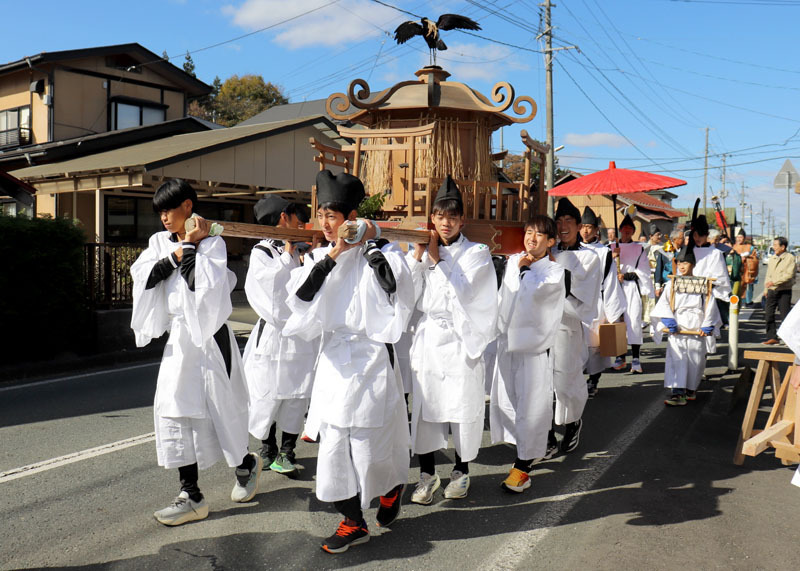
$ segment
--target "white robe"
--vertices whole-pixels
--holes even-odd
[[[521,276],[517,265],[522,254],[516,254],[509,257],[499,296],[497,355],[491,391],[490,420],[492,443],[505,442],[516,444],[518,458],[528,460],[543,457],[546,453],[548,433],[552,425],[553,411],[553,361],[552,350],[565,302],[564,268],[545,257],[532,264]]]
[[[625,321],[627,332],[627,340],[629,345],[641,345],[643,341],[642,320],[643,311],[642,296],[654,297],[655,293],[647,253],[641,243],[635,242],[619,243],[620,251],[620,273],[635,273],[639,281],[632,281],[624,280],[621,284],[626,301]],[[611,247],[616,249],[617,243],[612,243]]]
[[[483,356],[486,347],[494,338],[497,313],[497,278],[487,245],[470,242],[462,235],[449,246],[439,246],[440,263],[433,265],[426,252],[420,262],[409,251],[408,258],[412,271],[418,308],[422,313],[411,348],[411,364],[413,392],[412,421],[412,447],[415,453],[427,453],[440,442],[424,442],[418,438],[419,422],[469,424],[468,434],[463,435],[469,450],[456,450],[464,461],[470,461],[479,448],[485,409],[485,367]]]
[[[800,367],[800,303],[796,303],[782,323],[777,333],[778,335],[795,354],[795,367]],[[800,466],[799,466],[792,480],[792,484],[800,487]]]
[[[244,351],[244,368],[249,394],[249,430],[254,437],[261,440],[266,438],[272,424],[278,420],[280,430],[295,434],[301,431],[312,388],[314,365],[318,350],[318,339],[307,341],[296,336],[283,336],[281,332],[291,312],[287,304],[288,293],[286,289],[292,270],[300,267],[299,256],[285,252],[282,244],[272,240],[263,240],[252,250],[245,285],[248,302],[258,315],[259,319],[252,331]],[[289,400],[302,400],[306,403],[283,403]]]
[[[581,244],[593,250],[598,254],[603,272],[608,268],[608,272],[604,275],[599,298],[598,297],[597,317],[592,323],[589,329],[589,355],[586,366],[587,374],[592,375],[602,372],[612,365],[612,357],[600,356],[599,349],[599,331],[600,325],[616,322],[625,315],[627,301],[617,276],[616,265],[610,249],[606,245],[599,242]]]
[[[582,246],[577,250],[560,250],[554,248],[552,253],[558,263],[566,270],[570,271],[569,286],[570,292],[566,299],[553,350],[554,358],[554,389],[556,398],[555,423],[561,425],[579,420],[588,399],[588,392],[583,372],[588,356],[589,328],[597,317],[599,296],[602,279],[602,270],[598,256],[590,249]]]
[[[693,269],[693,275],[711,278],[715,278],[712,291],[714,297],[723,301],[730,301],[731,287],[730,278],[724,256],[722,252],[712,245],[708,245],[701,247],[695,246],[693,252],[696,259],[696,263]]]
[[[665,365],[664,384],[665,388],[696,390],[701,380],[705,366],[707,353],[713,353],[716,349],[716,339],[719,335],[719,328],[722,322],[717,306],[713,298],[706,304],[706,294],[675,293],[675,310],[670,309],[670,301],[673,283],[670,279],[665,286],[662,294],[651,313],[651,320],[653,327],[653,338],[656,343],[661,343],[663,334],[662,330],[667,327],[660,322],[662,318],[675,319],[680,330],[699,330],[703,327],[715,327],[713,335],[704,337],[690,335],[668,334],[668,339]]]
[[[232,332],[227,328],[231,351],[231,373],[229,377],[222,352],[214,338],[232,312],[231,294],[236,282],[235,276],[227,267],[227,254],[224,241],[219,237],[206,238],[197,245],[195,257],[195,290],[191,291],[178,269],[150,289],[146,289],[146,282],[155,264],[175,251],[180,245],[171,241],[169,232],[163,231],[151,236],[148,247],[130,268],[134,283],[131,326],[135,334],[137,346],[142,347],[169,330],[169,337],[159,370],[154,406],[158,458],[159,464],[169,468],[197,462],[200,469],[205,469],[223,457],[230,467],[238,466],[247,452],[247,395],[240,353]],[[170,432],[182,427],[183,436],[179,438],[162,430],[166,423],[160,419],[171,420]],[[193,420],[204,428],[192,427]],[[184,450],[187,443],[194,449]],[[194,432],[194,437],[185,435]]]
[[[367,508],[372,499],[407,481],[409,462],[409,437],[402,383],[391,365],[386,344],[397,342],[405,330],[413,308],[414,292],[410,274],[402,253],[396,245],[389,244],[381,248],[396,280],[396,292],[390,295],[383,290],[364,256],[365,246],[358,246],[342,253],[311,301],[304,301],[295,296],[315,264],[326,256],[332,246],[317,249],[306,255],[305,266],[294,270],[287,288],[290,293],[288,304],[292,312],[283,330],[285,337],[294,335],[310,341],[323,332],[305,431],[312,438],[320,434],[316,494],[321,501],[332,502],[349,498],[359,492],[362,507]]]

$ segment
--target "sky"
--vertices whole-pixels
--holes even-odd
[[[746,228],[759,232],[772,215],[777,233],[785,235],[787,211],[790,215],[792,243],[800,243],[800,197],[792,191],[788,210],[786,188],[775,189],[773,182],[787,158],[800,171],[800,52],[796,32],[800,14],[800,0],[557,0],[551,16],[555,51],[553,78],[554,132],[560,166],[585,174],[607,168],[610,159],[619,167],[656,172],[688,181],[676,190],[675,206],[689,206],[703,194],[705,131],[708,127],[707,197],[721,193],[724,160],[728,207],[739,206],[744,193]],[[434,19],[443,13],[463,14],[479,22],[483,39],[456,31],[442,32],[449,49],[439,53],[438,63],[451,73],[450,80],[462,82],[488,95],[496,82],[509,81],[518,95],[530,95],[540,110],[530,123],[504,129],[501,147],[521,152],[520,128],[541,141],[546,139],[544,41],[536,37],[545,27],[538,0],[467,0],[431,2],[392,0],[139,0],[136,4],[90,0],[40,0],[33,15],[27,2],[0,0],[6,22],[28,22],[23,26],[6,26],[0,52],[0,62],[12,61],[42,52],[136,42],[158,54],[166,51],[174,64],[181,66],[187,51],[191,52],[199,79],[209,83],[217,76],[257,74],[280,86],[292,102],[324,98],[347,87],[354,78],[366,78],[373,92],[414,77],[412,73],[428,63],[428,49],[419,37],[399,47],[390,36],[400,22],[417,18],[401,11]],[[493,147],[501,149],[500,133],[494,134]]]

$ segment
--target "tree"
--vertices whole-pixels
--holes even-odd
[[[193,77],[196,77],[195,69],[195,65],[189,51],[187,51],[185,56],[185,60],[182,67],[185,72]]]
[[[513,182],[521,182],[524,177],[524,156],[521,154],[508,153],[504,161],[503,171]],[[530,174],[531,180],[528,182],[532,185],[538,184],[540,166],[535,163],[531,163],[531,170]],[[570,172],[568,170],[560,168],[558,162],[558,157],[555,157],[555,168],[554,179],[557,180]]]
[[[283,94],[280,87],[266,81],[259,75],[233,75],[220,85],[218,93],[214,99],[213,106],[218,123],[227,126],[235,125],[275,105],[288,103],[288,99]]]

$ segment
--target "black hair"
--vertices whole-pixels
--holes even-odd
[[[432,214],[440,214],[464,216],[463,202],[459,199],[443,199],[435,202],[432,207]]]
[[[778,241],[779,245],[780,245],[785,248],[788,248],[788,239],[782,236],[778,236],[773,240]]]
[[[557,230],[555,222],[547,216],[543,215],[534,215],[525,223],[524,232],[529,228],[533,228],[534,231],[544,233],[549,238],[556,239],[557,234]]]
[[[356,208],[349,206],[343,202],[324,202],[317,207],[320,210],[332,210],[339,213],[346,218],[351,215],[349,214]]]
[[[179,206],[187,199],[192,200],[192,210],[194,211],[198,201],[196,193],[192,186],[183,179],[176,178],[163,183],[159,187],[156,191],[153,197],[153,209],[155,213],[159,213],[163,211],[173,209]]]
[[[303,206],[292,202],[290,202],[281,212],[273,212],[267,216],[264,216],[258,223],[270,226],[275,226],[279,223],[281,214],[285,213],[289,217],[294,214],[301,222],[306,223],[309,221],[308,215]]]

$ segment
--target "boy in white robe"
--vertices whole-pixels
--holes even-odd
[[[379,236],[376,224],[362,221],[365,230],[361,241],[350,243],[338,234],[347,220],[355,220],[357,207],[364,196],[364,186],[358,178],[343,173],[334,177],[330,171],[324,170],[317,175],[318,221],[326,240],[332,244],[307,253],[302,268],[295,271],[288,285],[291,314],[282,334],[310,340],[322,333],[322,338],[305,432],[311,438],[320,437],[316,479],[316,495],[319,500],[332,503],[345,518],[333,535],[323,541],[321,548],[330,553],[339,553],[370,539],[363,511],[375,497],[381,497],[377,516],[378,526],[389,526],[399,514],[402,489],[407,481],[410,458],[408,424],[402,384],[393,367],[392,346],[406,329],[413,307],[414,296],[410,273],[401,250],[394,244],[376,240]]]
[[[665,363],[664,386],[671,389],[671,395],[664,401],[667,406],[682,406],[687,404],[687,400],[695,400],[697,388],[702,378],[707,353],[713,353],[716,348],[715,338],[718,334],[721,320],[714,298],[708,299],[706,288],[701,288],[697,293],[684,291],[680,286],[672,293],[677,281],[670,280],[666,284],[663,292],[651,314],[654,341],[660,344],[665,327],[669,333]],[[675,259],[679,276],[692,276],[695,259],[693,242],[691,238]],[[700,331],[700,335],[682,334],[683,331]]]
[[[549,249],[555,245],[556,227],[550,218],[540,215],[531,218],[526,225],[523,242],[525,250],[509,257],[499,296],[497,355],[491,392],[490,419],[492,443],[506,442],[516,445],[516,459],[502,486],[509,491],[520,493],[531,486],[529,474],[533,467],[534,460],[545,456],[553,415],[553,357],[551,352],[565,303],[564,268],[549,258]]]
[[[597,317],[590,326],[589,356],[586,365],[586,370],[589,376],[587,380],[587,387],[589,398],[593,398],[597,392],[600,377],[603,371],[612,366],[611,358],[599,354],[599,337],[600,325],[622,321],[626,307],[626,300],[618,278],[614,261],[610,248],[599,241],[599,220],[593,210],[586,206],[582,215],[580,231],[582,245],[595,251],[599,258],[603,272],[603,277],[597,310]]]
[[[795,354],[794,369],[790,382],[794,390],[800,391],[800,303],[797,303],[784,319],[777,333],[778,335]],[[793,485],[800,487],[800,467],[799,465],[791,481]]]
[[[716,279],[714,280],[712,292],[715,298],[725,302],[729,302],[731,293],[731,283],[725,260],[724,254],[710,243],[708,239],[709,233],[709,226],[705,215],[699,215],[693,220],[690,232],[694,243],[694,255],[696,259],[693,275]]]
[[[262,442],[261,455],[265,466],[275,472],[292,477],[298,476],[295,454],[296,441],[302,429],[311,394],[315,361],[318,349],[318,340],[307,341],[295,336],[284,336],[280,333],[291,313],[288,307],[286,287],[293,269],[300,267],[300,258],[293,244],[266,238],[252,249],[245,286],[248,302],[259,316],[245,348],[243,360],[249,395],[249,432]],[[277,195],[269,195],[259,200],[253,208],[258,223],[281,228],[302,228],[301,217],[307,220],[305,213],[294,204]],[[280,449],[276,439],[276,427],[282,431]]]
[[[199,217],[194,229],[187,232],[183,224],[191,215],[197,199],[195,192],[187,182],[176,178],[161,185],[154,195],[153,204],[166,230],[152,235],[147,248],[130,268],[134,283],[132,321],[137,346],[142,347],[169,330],[169,337],[159,371],[154,404],[154,416],[158,464],[168,469],[178,468],[182,490],[171,505],[153,515],[163,525],[173,526],[208,517],[208,506],[198,486],[198,470],[206,469],[223,458],[236,472],[236,481],[230,497],[234,502],[248,501],[254,497],[262,464],[260,456],[248,452],[247,415],[247,396],[240,353],[232,332],[225,322],[232,310],[230,294],[235,285],[235,275],[228,269],[225,242],[219,237],[208,237],[210,224]]]
[[[483,358],[486,347],[494,337],[497,312],[497,278],[488,246],[469,241],[461,232],[464,222],[462,198],[455,183],[448,175],[437,195],[432,208],[431,220],[435,228],[428,244],[417,244],[407,257],[412,273],[418,309],[422,312],[411,350],[412,390],[412,451],[419,456],[420,480],[411,498],[411,502],[427,505],[432,502],[433,494],[440,486],[440,477],[436,474],[434,452],[448,447],[448,434],[452,432],[456,458],[444,496],[449,499],[466,498],[470,484],[468,463],[477,456],[483,432],[485,408],[485,366]]]
[[[631,347],[632,359],[630,373],[639,374],[643,372],[640,360],[640,349],[643,342],[642,317],[642,297],[650,298],[655,296],[649,260],[643,245],[632,240],[635,229],[634,221],[627,214],[620,224],[620,242],[610,245],[613,257],[619,260],[618,279],[626,299],[625,319],[628,343]],[[621,370],[625,368],[626,353],[616,357],[614,369]]]
[[[602,268],[598,257],[593,250],[581,245],[578,230],[582,213],[566,198],[561,198],[558,203],[555,215],[559,244],[552,252],[553,257],[566,271],[566,300],[554,347],[554,387],[556,402],[553,424],[566,427],[560,448],[563,453],[571,452],[578,446],[582,427],[582,416],[588,397],[588,391],[583,372],[588,357],[589,329],[598,316],[598,302],[602,280]],[[551,430],[547,452],[544,458],[551,458],[558,450],[555,434],[555,430]]]

